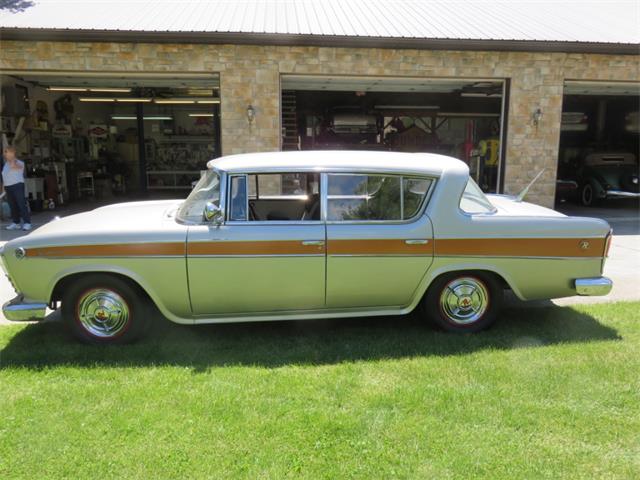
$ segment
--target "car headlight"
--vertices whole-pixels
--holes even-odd
[[[632,183],[637,185],[639,182],[639,178],[637,177],[632,177]]]

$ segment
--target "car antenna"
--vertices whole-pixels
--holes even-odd
[[[522,202],[525,197],[527,194],[530,188],[538,179],[544,172],[547,168],[543,168],[527,186],[516,196],[515,201],[518,202]]]

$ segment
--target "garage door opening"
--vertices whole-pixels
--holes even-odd
[[[503,143],[506,112],[504,108],[508,82],[500,79],[444,79],[284,75],[281,79],[282,95],[282,150],[340,149],[427,152],[448,155],[465,161],[469,166],[472,175],[485,192],[498,192],[502,190],[504,154]]]
[[[220,156],[219,84],[218,75],[153,76],[132,74],[106,75],[73,75],[65,72],[45,74],[12,72],[2,76],[2,133],[5,141],[15,145],[27,168],[27,194],[33,211],[48,207],[51,202],[56,205],[95,199],[103,203],[120,200],[140,198],[185,197],[209,159]]]
[[[568,202],[586,206],[607,205],[613,207],[630,205],[640,194],[638,182],[638,154],[640,150],[640,129],[638,96],[640,92],[640,83],[616,83],[573,81],[565,81],[557,176],[556,204]]]

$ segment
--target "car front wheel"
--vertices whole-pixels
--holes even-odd
[[[591,184],[587,183],[582,187],[581,192],[581,202],[583,206],[589,207],[595,205],[594,190]]]
[[[476,332],[487,328],[495,321],[502,305],[503,289],[493,275],[480,272],[458,272],[444,275],[436,279],[430,287],[424,300],[424,308],[429,319],[438,326],[446,331],[459,333]]]
[[[149,310],[148,305],[140,290],[126,281],[117,277],[106,275],[89,275],[82,277],[67,288],[62,299],[62,312],[63,320],[73,335],[80,340],[86,343],[99,344],[119,344],[132,342],[140,337],[146,331],[149,320]]]

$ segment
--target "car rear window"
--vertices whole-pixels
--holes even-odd
[[[473,179],[469,178],[466,186],[460,201],[460,209],[464,212],[469,214],[488,213],[493,213],[496,209]]]

